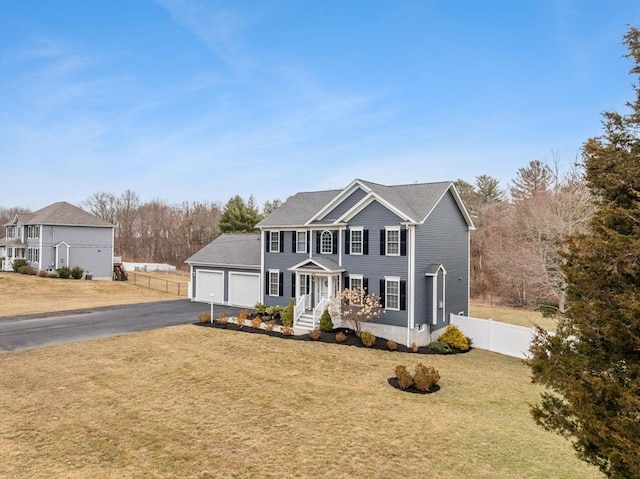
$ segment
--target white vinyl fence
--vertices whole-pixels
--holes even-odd
[[[497,352],[502,354],[524,359],[530,358],[529,348],[533,337],[535,333],[535,329],[495,321],[451,314],[450,317],[450,324],[457,326],[466,336],[472,339],[472,347]]]

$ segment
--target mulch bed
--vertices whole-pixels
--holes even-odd
[[[221,325],[215,322],[211,323],[193,323],[199,326],[239,331],[252,334],[261,334],[293,341],[315,341],[332,344],[338,344],[355,347],[366,348],[362,341],[358,338],[353,330],[346,328],[337,328],[330,332],[321,332],[320,337],[316,340],[312,339],[309,334],[295,335],[283,335],[282,333],[274,331],[268,331],[251,327],[249,321],[241,328],[234,323],[228,323],[225,325]],[[424,346],[417,349],[416,354],[459,354],[468,352],[470,349],[466,351],[455,350],[447,353],[434,351]],[[368,349],[391,351],[387,344],[387,340],[382,338],[376,338],[375,343]],[[396,351],[405,353],[414,352],[411,348],[398,343]],[[346,336],[346,340],[342,342],[337,342],[336,335],[339,332],[343,332]]]
[[[388,380],[388,384],[397,389],[401,391],[416,394],[429,394],[434,393],[440,390],[440,386],[436,384],[436,385],[432,386],[429,390],[424,391],[412,386],[408,388],[404,389],[401,388],[397,377],[389,377]]]

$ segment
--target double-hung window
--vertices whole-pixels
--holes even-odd
[[[363,253],[363,228],[351,228],[350,231],[350,254],[355,255],[359,255]]]
[[[15,227],[13,226],[9,226],[11,227],[7,227],[6,231],[6,235],[7,239],[13,239],[16,237],[15,234]]]
[[[395,277],[385,277],[385,308],[391,310],[400,310],[400,279]]]
[[[280,286],[279,282],[280,278],[280,274],[279,270],[269,270],[269,296],[279,296]]]
[[[386,250],[385,254],[391,256],[395,256],[400,255],[400,227],[386,227]]]
[[[364,295],[364,290],[363,275],[357,275],[351,274],[349,277],[350,284],[349,286],[352,291],[359,290],[361,293],[359,300],[356,304],[362,304],[362,300]]]
[[[37,248],[33,248],[29,247],[27,251],[27,260],[30,262],[39,262],[39,249]]]
[[[307,231],[297,231],[296,234],[296,253],[306,253],[307,251]]]
[[[280,231],[272,231],[270,232],[269,251],[272,252],[280,252]]]
[[[39,226],[28,226],[27,229],[27,237],[30,239],[35,239],[39,238],[39,230],[40,230]]]

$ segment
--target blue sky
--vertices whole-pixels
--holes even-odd
[[[356,177],[386,184],[398,184],[463,179],[470,182],[483,173],[498,178],[503,188],[531,160],[551,161],[554,155],[566,166],[576,159],[583,141],[601,133],[601,111],[624,110],[625,102],[632,99],[630,63],[621,42],[628,25],[640,26],[639,0],[455,1],[297,0],[280,1],[116,0],[0,0],[0,205],[39,208],[62,199],[77,204],[96,192],[134,190],[143,201],[159,198],[175,204],[184,201],[226,201],[235,194],[254,195],[259,203],[303,191],[343,187]]]

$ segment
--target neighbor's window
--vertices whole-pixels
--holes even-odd
[[[400,304],[399,300],[400,286],[400,280],[393,278],[385,278],[385,308],[392,310],[399,310]]]
[[[15,238],[15,227],[13,226],[9,226],[11,227],[7,227],[6,231],[6,235],[7,239],[11,239]]]
[[[27,260],[30,262],[39,262],[39,249],[37,248],[28,248],[27,253]]]
[[[307,232],[305,231],[297,231],[296,234],[296,252],[299,253],[306,253],[307,251]]]
[[[352,229],[350,232],[350,254],[362,254],[363,250],[363,229]]]
[[[27,237],[30,239],[35,239],[39,238],[39,232],[40,230],[39,226],[28,226],[27,229]]]
[[[400,231],[399,227],[397,228],[386,228],[386,255],[400,255]]]
[[[272,252],[280,252],[280,232],[278,231],[271,231],[270,234],[270,247],[269,251]]]
[[[331,254],[333,251],[333,234],[329,231],[323,231],[321,235],[321,253],[326,254]]]

